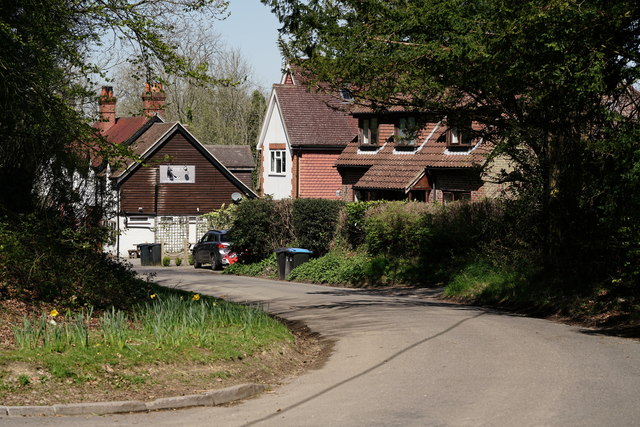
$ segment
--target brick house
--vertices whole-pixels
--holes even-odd
[[[323,93],[310,91],[304,86],[305,78],[298,68],[290,67],[284,74],[280,84],[274,84],[271,93],[265,118],[259,136],[257,147],[260,158],[260,167],[259,182],[261,195],[269,195],[276,199],[291,198],[314,198],[341,199],[342,179],[334,164],[342,151],[357,135],[357,120],[346,111],[350,106],[350,99],[347,93]]]
[[[357,140],[349,143],[337,160],[336,167],[342,177],[342,192],[344,201],[365,200],[411,200],[447,203],[456,200],[476,200],[486,197],[497,197],[503,189],[494,178],[501,169],[509,166],[503,162],[493,162],[484,174],[480,171],[493,147],[482,138],[479,126],[470,122],[459,124],[447,122],[446,118],[435,114],[422,114],[410,113],[399,107],[391,108],[383,113],[375,112],[365,107],[356,107],[351,114],[357,119],[359,132]]]
[[[237,193],[244,197],[256,197],[250,186],[231,172],[212,152],[208,150],[179,122],[165,122],[161,119],[164,97],[161,86],[147,86],[143,98],[145,117],[115,117],[115,100],[111,87],[104,87],[99,103],[101,120],[94,125],[110,142],[128,145],[142,163],[127,158],[117,169],[105,164],[94,164],[100,175],[104,177],[118,204],[115,217],[109,221],[117,236],[114,244],[106,250],[124,257],[140,243],[164,243],[166,253],[184,251],[186,243],[195,243],[206,226],[199,216],[232,202],[232,194]]]

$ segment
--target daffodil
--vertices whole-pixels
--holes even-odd
[[[55,309],[54,309],[50,312],[50,316],[54,317],[58,316],[59,312]]]
[[[195,294],[194,296],[193,294],[193,299],[194,301],[198,301],[200,299],[200,295],[199,294]]]
[[[155,294],[156,293],[150,295],[151,300],[152,299],[154,299],[158,296]]]

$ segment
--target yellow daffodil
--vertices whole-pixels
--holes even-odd
[[[200,299],[200,295],[199,294],[195,294],[194,296],[193,294],[193,299],[194,301],[198,301]]]
[[[153,294],[151,294],[150,297],[152,299],[156,298],[157,296],[155,293]]]
[[[55,309],[54,309],[50,312],[50,316],[54,317],[58,316],[59,312]]]

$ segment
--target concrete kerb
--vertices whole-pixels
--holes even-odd
[[[65,415],[100,415],[120,413],[137,412],[203,406],[216,406],[252,397],[266,390],[268,386],[261,384],[241,384],[224,389],[211,391],[200,394],[163,398],[157,399],[151,402],[133,401],[96,402],[89,403],[59,404],[49,406],[0,406],[0,416],[42,416]]]

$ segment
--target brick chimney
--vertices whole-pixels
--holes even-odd
[[[99,109],[99,120],[95,126],[103,133],[108,129],[114,125],[116,121],[116,105],[117,99],[113,95],[113,88],[110,86],[103,86],[101,90],[101,94],[98,101]]]
[[[157,115],[162,116],[164,113],[166,96],[161,83],[151,83],[147,82],[145,85],[145,90],[142,95],[143,105],[143,115],[146,117],[151,117]]]

